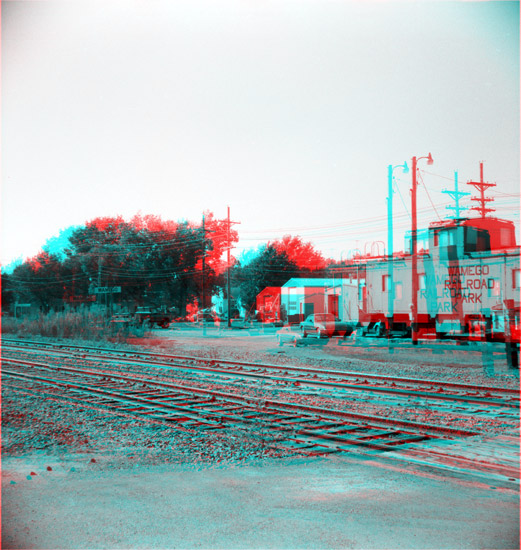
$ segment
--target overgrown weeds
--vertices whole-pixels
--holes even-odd
[[[2,333],[15,335],[19,337],[24,337],[36,335],[47,337],[65,339],[100,340],[123,342],[130,336],[142,337],[144,330],[140,327],[135,327],[130,324],[116,324],[110,321],[105,315],[88,311],[67,311],[63,312],[40,313],[35,315],[18,318],[3,316],[2,321]]]

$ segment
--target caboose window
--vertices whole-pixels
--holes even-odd
[[[511,230],[508,228],[501,228],[500,232],[501,246],[507,247],[512,246],[511,239]]]
[[[389,290],[389,275],[382,275],[382,291],[385,292]]]
[[[403,285],[401,282],[397,282],[396,284],[395,282],[395,299],[399,300],[402,299],[403,293]]]
[[[491,297],[495,297],[500,296],[500,281],[497,279],[489,278],[487,282],[488,292],[488,296]]]
[[[363,300],[364,294],[365,282],[361,282],[358,289],[358,299],[359,301]]]
[[[426,288],[426,275],[424,274],[419,274],[419,289],[421,290],[425,290]]]
[[[451,229],[453,230],[448,230],[440,232],[440,246],[445,247],[450,246],[454,246],[456,243],[456,234],[455,230]]]

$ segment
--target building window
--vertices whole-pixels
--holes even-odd
[[[513,289],[517,289],[521,288],[521,270],[519,269],[514,269],[512,272],[512,279]]]

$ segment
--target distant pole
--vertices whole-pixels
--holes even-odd
[[[231,248],[231,225],[235,224],[239,224],[242,222],[230,221],[230,208],[228,205],[227,210],[227,297],[228,319],[227,326],[231,328],[231,284],[230,280],[231,258],[230,254]]]
[[[495,208],[488,208],[487,205],[488,202],[493,202],[494,199],[485,197],[485,192],[491,187],[496,186],[496,183],[484,182],[483,171],[483,162],[480,162],[480,182],[468,181],[467,184],[475,187],[480,193],[480,197],[471,197],[471,200],[477,202],[481,205],[472,207],[470,209],[478,211],[483,219],[485,218],[487,213],[495,211]]]
[[[231,325],[231,293],[230,270],[230,250],[231,246],[230,237],[230,228],[231,224],[230,219],[230,208],[228,205],[227,210],[227,314],[227,325],[230,329]]]
[[[203,332],[203,336],[206,336],[206,328],[204,316],[205,300],[205,264],[206,244],[205,221],[205,216],[203,213],[202,222],[203,243],[202,266],[202,318]]]

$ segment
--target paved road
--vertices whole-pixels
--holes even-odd
[[[519,548],[519,494],[510,490],[428,476],[415,476],[337,456],[321,459],[295,459],[195,469],[187,465],[128,466],[120,470],[105,456],[97,456],[94,464],[86,456],[73,456],[51,459],[40,456],[4,460],[2,476],[2,548],[363,548],[459,548]],[[31,471],[37,473],[30,481],[26,477]]]

